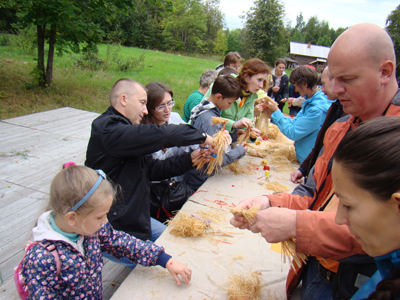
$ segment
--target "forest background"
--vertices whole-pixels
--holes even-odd
[[[215,68],[229,51],[238,51],[245,60],[254,57],[259,57],[272,66],[277,58],[287,56],[290,41],[326,46],[330,47],[335,40],[346,28],[331,29],[328,22],[314,16],[305,21],[301,12],[297,15],[296,24],[284,23],[285,7],[280,0],[256,0],[251,8],[243,14],[244,28],[226,29],[224,13],[219,9],[219,0],[8,0],[1,0],[0,8],[0,119],[66,106],[102,113],[108,105],[108,93],[113,83],[120,78],[127,77],[146,84],[152,81],[161,81],[171,86],[177,104],[174,110],[181,113],[186,97],[197,88],[200,75],[206,70]],[[396,54],[400,53],[400,5],[387,16],[386,27],[395,44]],[[397,70],[400,75],[398,63]]]

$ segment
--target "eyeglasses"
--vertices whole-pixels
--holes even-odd
[[[175,101],[173,99],[166,104],[164,104],[154,108],[153,109],[159,112],[162,111],[163,111],[167,108],[166,107],[170,108],[174,106],[175,105]]]

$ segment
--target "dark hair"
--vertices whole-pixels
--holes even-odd
[[[147,102],[146,107],[147,105],[148,114],[144,116],[142,122],[141,120],[141,124],[153,124],[152,115],[153,109],[159,105],[162,101],[166,92],[169,93],[173,98],[173,93],[171,88],[167,85],[161,82],[152,82],[146,85],[147,93]]]
[[[307,84],[307,88],[313,89],[317,84],[318,80],[318,73],[313,69],[309,67],[303,66],[299,66],[294,69],[293,70],[290,75],[289,80],[291,84],[301,85],[305,82]]]
[[[400,117],[393,116],[375,118],[362,124],[357,128],[347,133],[338,146],[334,155],[334,162],[340,163],[342,167],[350,172],[355,183],[359,187],[369,192],[378,199],[376,201],[386,201],[390,199],[393,193],[400,191],[400,174],[399,170],[400,160]],[[367,299],[397,299],[400,293],[400,267],[393,271],[391,278],[382,280],[376,287],[376,291],[371,294]]]
[[[275,67],[279,65],[280,64],[284,64],[286,68],[286,63],[285,59],[281,58],[278,58],[275,63]]]
[[[221,69],[218,74],[218,76],[226,75],[230,75],[233,74],[237,75],[240,73],[234,69],[230,67],[224,67],[226,68]]]
[[[234,64],[238,62],[242,63],[242,59],[239,53],[237,52],[230,52],[225,56],[224,61],[224,67],[229,67],[230,64],[234,63]]]
[[[223,98],[231,98],[238,99],[241,93],[241,89],[239,84],[236,78],[231,75],[224,75],[222,76],[218,76],[213,85],[211,94],[215,94],[219,93],[221,94]]]
[[[400,117],[391,116],[375,118],[362,124],[357,128],[347,133],[338,146],[334,155],[334,161],[340,163],[343,167],[351,172],[355,184],[361,188],[367,190],[371,193],[378,199],[385,201],[389,199],[393,193],[400,191],[400,174],[399,170],[400,162]]]
[[[263,61],[262,60],[257,58],[254,58],[249,60],[244,63],[240,72],[240,73],[237,78],[241,87],[241,88],[245,90],[247,88],[247,84],[244,78],[246,74],[250,77],[257,74],[261,73],[265,73],[270,74],[271,70],[269,66]],[[266,88],[267,84],[266,79],[264,82],[264,88]]]
[[[370,300],[388,300],[397,299],[400,294],[400,268],[396,268],[393,272],[390,278],[382,280],[377,284],[376,289],[367,299]]]

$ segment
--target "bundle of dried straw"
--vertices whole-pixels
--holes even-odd
[[[234,274],[230,276],[230,281],[227,292],[228,298],[230,300],[255,300],[260,299],[261,295],[261,282],[260,278],[261,274],[260,272],[255,272],[251,273],[245,274],[240,275]]]
[[[177,236],[189,237],[204,236],[207,229],[211,227],[207,220],[202,220],[198,218],[191,216],[183,212],[179,212],[174,218],[169,220],[168,224],[171,228],[170,233]]]
[[[294,270],[295,270],[295,266],[294,266],[293,262],[299,267],[301,267],[302,263],[305,263],[308,255],[296,252],[296,242],[295,238],[292,238],[288,240],[281,243],[282,249],[282,253],[284,256],[284,262],[286,262],[286,257],[290,262],[290,267]],[[291,257],[293,257],[293,261],[292,262]]]
[[[254,206],[249,209],[245,209],[231,208],[230,211],[232,214],[236,214],[240,215],[244,218],[246,222],[252,224],[252,221],[257,213],[260,211],[260,207]]]
[[[223,159],[223,154],[226,153],[228,146],[231,141],[230,136],[225,134],[225,125],[223,128],[216,133],[213,137],[216,146],[217,152],[216,157],[212,157],[206,168],[205,172],[209,175],[213,174],[213,173],[218,171],[218,168],[222,165]],[[222,118],[212,117],[212,125],[219,124],[226,124],[227,120]],[[201,170],[206,163],[202,156],[201,160],[197,166],[196,170]]]

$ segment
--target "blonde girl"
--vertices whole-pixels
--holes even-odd
[[[191,269],[172,259],[170,255],[165,253],[163,247],[156,245],[149,241],[142,241],[123,232],[114,230],[106,218],[113,201],[115,192],[103,171],[68,163],[66,167],[56,175],[52,182],[50,190],[50,204],[51,210],[44,213],[39,217],[37,225],[33,230],[33,240],[37,243],[27,251],[21,265],[21,273],[27,287],[28,299],[64,299],[68,298],[102,299],[102,269],[103,265],[102,252],[108,253],[119,259],[126,257],[132,262],[147,266],[159,265],[166,267],[179,286],[180,281],[177,275],[180,274],[188,285],[191,278]],[[48,242],[55,246],[61,265],[59,272],[56,264],[56,256],[42,245]]]

